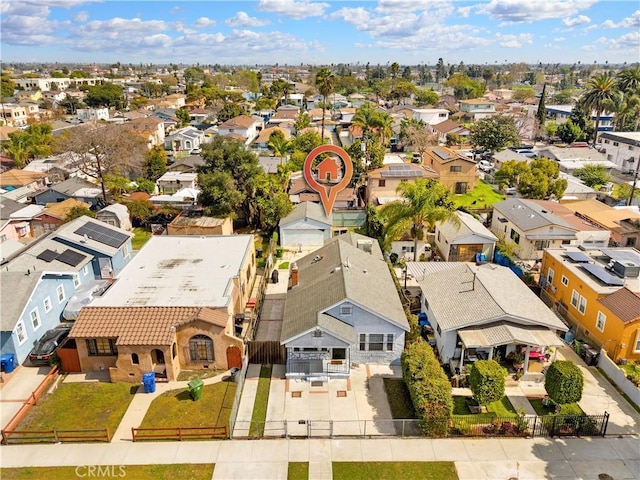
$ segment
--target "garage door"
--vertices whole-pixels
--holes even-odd
[[[322,231],[318,230],[284,230],[282,239],[281,240],[283,246],[288,247],[296,247],[300,245],[305,246],[321,246],[324,242],[324,236]]]

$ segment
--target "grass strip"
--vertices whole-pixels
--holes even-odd
[[[213,477],[214,464],[164,464],[162,465],[117,465],[113,466],[105,465],[101,466],[89,465],[84,466],[46,467],[0,468],[0,477],[4,480],[66,480],[74,478],[129,478],[139,480],[169,480],[178,479],[201,480],[209,480]]]
[[[457,480],[458,476],[453,462],[333,462],[332,467],[334,480],[386,480],[409,479],[434,480]]]
[[[272,367],[263,365],[261,368],[252,416],[249,436],[253,436],[262,437],[264,433],[264,423],[266,420],[267,407],[270,387]]]

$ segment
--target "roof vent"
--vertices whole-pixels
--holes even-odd
[[[336,267],[330,272],[333,273],[337,272],[341,270],[341,267],[339,266]]]

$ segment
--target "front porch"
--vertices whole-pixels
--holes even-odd
[[[296,348],[287,348],[286,373],[286,378],[307,378],[311,379],[316,378],[326,380],[330,378],[347,378],[350,374],[350,364],[349,349],[345,348],[318,347],[304,348],[294,347]]]

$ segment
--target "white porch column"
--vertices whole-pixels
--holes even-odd
[[[529,360],[530,347],[531,346],[527,345],[525,351],[524,365],[523,374],[527,374],[528,370]]]

